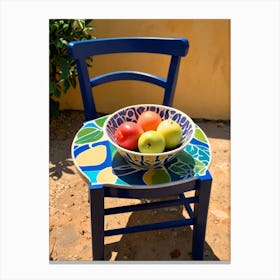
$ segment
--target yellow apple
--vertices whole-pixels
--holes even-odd
[[[182,129],[180,125],[175,121],[171,119],[166,119],[159,124],[157,128],[157,132],[158,132],[164,137],[165,141],[165,147],[168,149],[173,149],[177,147],[180,142],[182,138]]]

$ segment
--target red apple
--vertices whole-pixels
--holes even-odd
[[[126,149],[133,150],[137,148],[138,146],[138,140],[141,135],[144,131],[143,130],[137,123],[128,121],[121,124],[117,129],[115,133],[115,138],[118,144],[122,147]]]
[[[158,126],[161,122],[162,120],[160,116],[160,115],[153,111],[144,111],[139,117],[137,121],[137,125],[138,123],[142,128],[144,131],[155,130],[156,130]]]

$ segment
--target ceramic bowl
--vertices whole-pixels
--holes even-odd
[[[178,152],[182,151],[186,147],[193,137],[195,129],[195,125],[191,118],[186,114],[181,111],[171,107],[161,105],[151,104],[141,104],[137,105],[130,106],[120,109],[109,116],[104,125],[104,133],[108,140],[117,150],[125,159],[128,163],[144,168],[158,167],[163,165],[175,157]],[[127,121],[131,121],[136,122],[141,113],[149,110],[154,111],[160,115],[163,120],[167,119],[171,119],[177,122],[181,126],[183,134],[181,141],[177,147],[177,148],[159,153],[143,153],[136,151],[129,150],[119,146],[115,139],[114,135],[116,130],[123,122]]]

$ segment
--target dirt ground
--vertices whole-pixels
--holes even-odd
[[[71,143],[74,136],[81,126],[84,119],[83,112],[77,111],[63,111],[59,116],[51,119],[50,124],[49,177],[49,257],[50,261],[92,261],[91,250],[90,216],[87,185],[81,178],[74,167],[70,151]],[[225,121],[194,120],[202,128],[209,138],[213,156],[210,171],[213,177],[213,181],[209,208],[204,255],[204,259],[210,261],[230,261],[230,123]],[[174,260],[178,261],[191,260],[191,227],[179,228],[105,237],[105,260],[111,261],[118,260],[136,260],[147,261]],[[153,210],[105,216],[105,228],[110,229],[143,223],[157,222],[172,219],[178,219],[187,213],[179,206]],[[140,200],[105,198],[105,207],[111,207],[139,203]]]

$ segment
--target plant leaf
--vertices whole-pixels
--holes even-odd
[[[65,79],[63,82],[63,90],[65,94],[70,87],[70,84],[68,80],[69,79]]]
[[[54,81],[50,81],[49,85],[50,87],[49,91],[50,89],[50,93],[54,94],[55,92],[56,85]]]
[[[54,42],[56,47],[58,48],[62,48],[63,47],[63,43],[61,42],[60,38],[57,38]]]
[[[69,78],[71,84],[73,88],[76,88],[76,79],[74,75],[71,75]]]
[[[75,62],[68,56],[67,51],[67,45],[70,41],[90,39],[96,38],[86,31],[90,31],[95,27],[91,25],[92,19],[49,19],[49,58],[50,68],[49,66],[50,81],[49,85],[50,95],[53,95],[59,98],[63,89],[65,93],[71,86],[76,87],[76,82],[77,70]]]
[[[55,87],[54,94],[54,96],[58,98],[61,96],[61,92],[57,84]]]
[[[60,80],[64,80],[68,77],[69,73],[69,71],[68,60],[63,57],[62,56],[59,60],[59,64],[62,72],[61,75]]]

